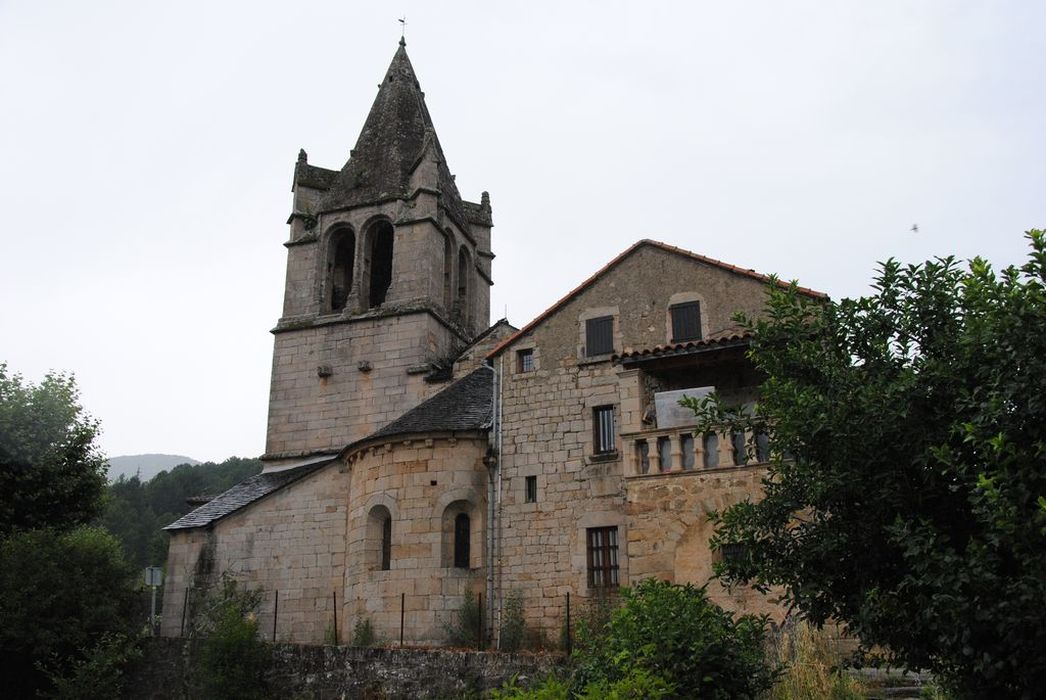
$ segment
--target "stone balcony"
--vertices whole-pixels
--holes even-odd
[[[698,472],[710,469],[762,465],[769,461],[768,439],[764,433],[754,434],[750,431],[730,431],[726,429],[702,433],[695,425],[647,430],[621,434],[625,477],[631,477]]]

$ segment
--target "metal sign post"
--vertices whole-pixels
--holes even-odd
[[[156,599],[158,586],[162,585],[163,573],[161,567],[147,567],[145,570],[145,585],[152,587],[151,600],[150,633],[152,637],[157,635],[156,622],[157,618],[156,611]]]

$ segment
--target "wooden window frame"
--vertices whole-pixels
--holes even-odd
[[[592,410],[593,432],[593,454],[598,455],[614,454],[617,450],[616,437],[616,418],[614,405],[594,406]]]
[[[524,481],[525,487],[525,503],[537,503],[537,476],[533,475],[531,476],[526,476]]]
[[[587,578],[589,588],[602,589],[617,588],[620,584],[619,576],[620,566],[619,557],[618,526],[587,528],[586,533],[587,567]]]
[[[517,359],[517,373],[526,373],[534,371],[536,368],[533,348],[526,348],[518,350],[516,355]]]

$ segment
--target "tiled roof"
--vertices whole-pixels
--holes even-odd
[[[660,345],[648,348],[626,352],[613,356],[612,360],[624,363],[689,354],[715,349],[721,349],[748,345],[753,337],[749,334],[731,331],[707,338],[683,343]]]
[[[475,370],[379,430],[359,442],[368,442],[375,438],[425,432],[449,432],[487,429],[493,424],[493,370],[485,366]]]
[[[203,505],[197,508],[164,528],[166,530],[192,529],[207,526],[253,503],[290,484],[309,475],[334,461],[337,457],[327,456],[315,458],[301,465],[280,471],[264,472],[247,478]]]
[[[401,198],[409,195],[411,176],[427,149],[432,146],[438,160],[436,186],[441,194],[441,204],[461,228],[467,231],[468,216],[442,151],[418,81],[405,49],[402,41],[387,71],[349,160],[335,177],[318,208],[319,212],[333,211],[357,205],[368,204],[390,198]]]
[[[491,358],[495,356],[518,339],[526,334],[594,283],[623,260],[641,247],[648,246],[657,248],[741,275],[765,282],[770,282],[770,276],[737,266],[674,246],[649,239],[642,239],[628,248],[526,325],[520,330],[497,345],[486,357]],[[798,287],[798,292],[811,297],[828,299],[825,293],[804,287]],[[778,279],[777,284],[784,289],[790,284]]]

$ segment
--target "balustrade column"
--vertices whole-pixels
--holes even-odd
[[[670,436],[670,449],[671,467],[670,471],[675,472],[682,471],[683,467],[681,438],[681,434],[678,432],[673,432]]]
[[[718,466],[723,467],[735,466],[733,444],[733,436],[731,431],[728,430],[719,434],[718,446],[719,450],[719,459]]]

